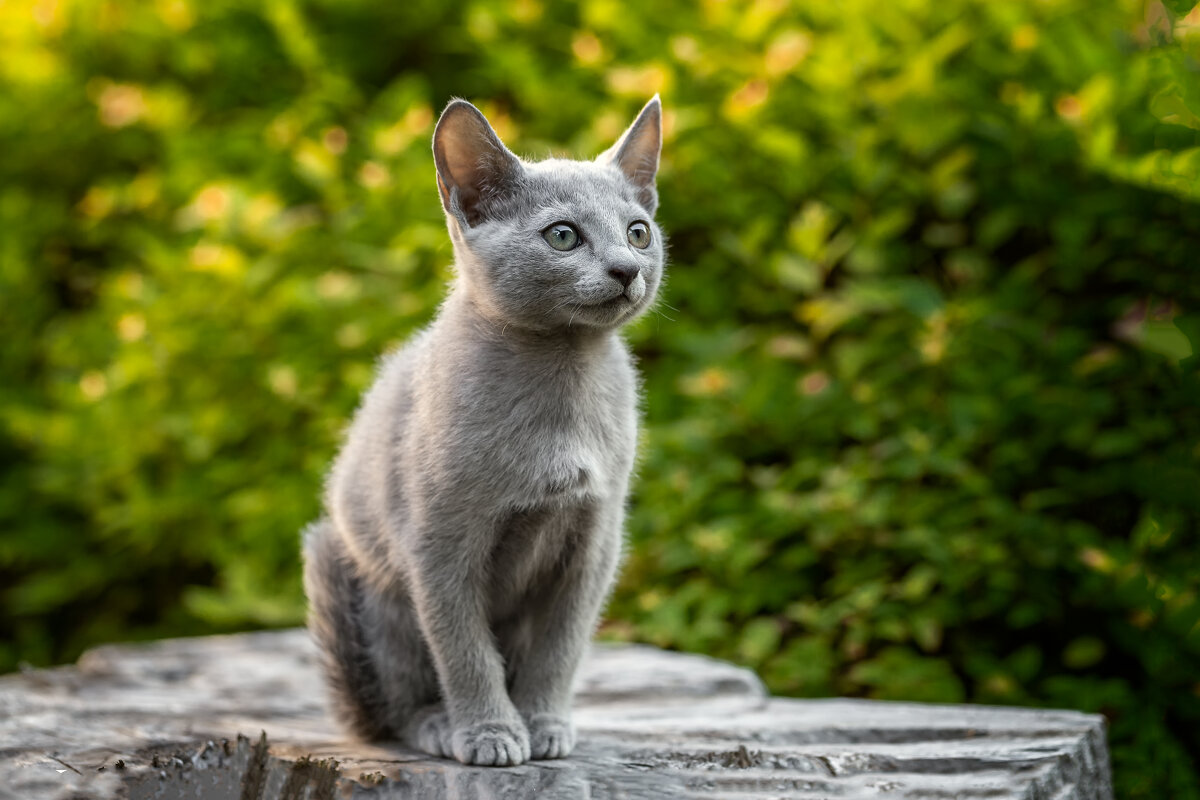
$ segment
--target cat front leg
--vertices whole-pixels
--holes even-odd
[[[575,745],[575,734],[570,715],[574,677],[593,634],[597,619],[613,583],[621,547],[621,514],[619,510],[603,514],[580,532],[580,544],[567,566],[540,594],[529,622],[529,637],[519,653],[512,654],[510,696],[529,729],[532,759],[550,759],[567,757]]]
[[[511,766],[521,764],[530,758],[530,743],[527,727],[506,692],[504,665],[487,622],[485,596],[486,567],[482,562],[488,549],[479,545],[487,541],[487,533],[439,526],[423,535],[409,560],[410,587],[420,627],[432,656],[444,700],[442,705],[417,716],[404,737],[413,745],[437,755],[448,755],[465,764],[492,766]]]

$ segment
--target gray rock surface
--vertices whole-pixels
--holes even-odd
[[[570,759],[501,769],[466,767],[398,747],[345,742],[325,713],[315,653],[304,632],[296,630],[104,647],[86,653],[75,666],[0,677],[0,800],[113,798],[223,800],[330,800],[334,798],[483,800],[617,798],[1021,798],[1025,800],[1108,800],[1112,797],[1103,719],[1078,712],[848,700],[770,699],[754,674],[720,661],[637,646],[596,646],[577,686],[576,717],[581,742]]]

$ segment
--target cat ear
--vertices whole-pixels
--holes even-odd
[[[488,199],[511,189],[521,177],[523,169],[518,158],[507,149],[481,112],[469,102],[455,98],[447,105],[436,126],[433,138],[433,148],[439,191],[446,211],[471,227],[486,218],[486,203]]]
[[[638,199],[652,216],[658,203],[655,182],[662,142],[661,103],[657,93],[645,106],[634,121],[617,142],[596,160],[605,163],[610,163],[617,167],[638,190]]]

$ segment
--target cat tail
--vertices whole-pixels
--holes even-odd
[[[354,572],[341,537],[326,517],[310,524],[302,533],[305,560],[304,581],[309,604],[307,622],[310,633],[318,647],[334,716],[352,734],[367,741],[388,738],[392,735],[386,722],[385,703],[379,677],[373,665],[364,630],[362,607],[364,600],[362,583]]]

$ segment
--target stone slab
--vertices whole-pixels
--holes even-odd
[[[0,800],[175,800],[331,800],[335,798],[462,800],[669,798],[987,798],[999,800],[1112,800],[1103,718],[1076,712],[983,706],[770,698],[754,674],[724,662],[642,646],[595,646],[577,685],[575,715],[581,741],[570,759],[503,768],[466,767],[393,745],[347,743],[326,714],[315,650],[302,629],[103,647],[87,652],[76,665],[0,677]]]

